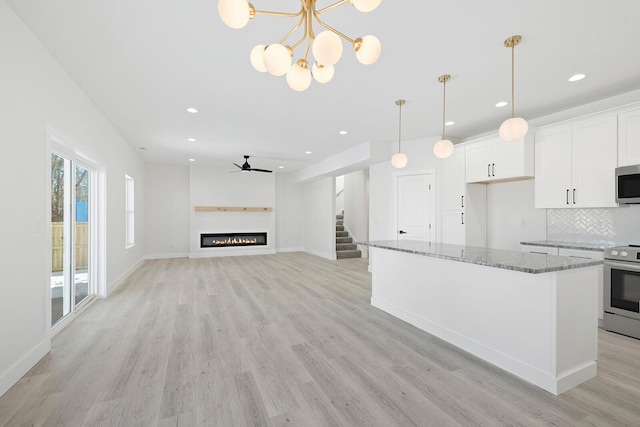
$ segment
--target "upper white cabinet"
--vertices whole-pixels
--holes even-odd
[[[636,110],[618,115],[618,166],[624,166],[635,165],[640,164],[640,110]]]
[[[531,133],[522,139],[514,142],[505,142],[497,135],[470,143],[467,147],[466,172],[466,183],[484,183],[534,177],[534,139]]]
[[[580,208],[615,207],[615,185],[614,174],[617,163],[617,124],[616,115],[602,118],[588,120],[558,127],[545,128],[536,132],[535,151],[535,208]]]

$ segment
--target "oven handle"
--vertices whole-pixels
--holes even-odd
[[[605,259],[604,264],[605,267],[614,268],[621,270],[624,270],[636,272],[640,272],[640,263],[632,262],[621,262],[610,260]]]

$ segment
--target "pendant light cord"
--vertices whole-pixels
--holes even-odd
[[[398,151],[400,154],[401,150],[401,139],[402,119],[402,104],[404,103],[399,103],[399,121],[398,140]]]
[[[446,78],[443,82],[443,111],[442,130],[442,138],[444,141],[445,137],[445,120],[446,102]]]
[[[510,48],[512,48],[512,65],[511,69],[512,73],[512,118],[516,117],[515,116],[515,106],[514,102],[515,98],[514,91],[515,93],[515,86],[514,82],[515,76],[514,78],[515,73],[514,69],[514,65],[515,59],[514,61],[515,53],[515,45],[514,45]]]

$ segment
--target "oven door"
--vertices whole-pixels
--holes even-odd
[[[640,263],[610,261],[612,260],[605,260],[604,267],[604,311],[606,312],[640,320]]]

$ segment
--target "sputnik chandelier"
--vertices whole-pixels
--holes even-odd
[[[316,0],[299,0],[302,6],[298,12],[292,13],[256,10],[247,0],[218,0],[218,12],[223,22],[228,26],[235,29],[242,28],[257,15],[266,15],[297,18],[297,23],[278,43],[254,46],[250,54],[250,62],[258,72],[268,72],[275,76],[286,75],[286,81],[293,90],[304,92],[310,85],[313,78],[320,83],[328,83],[334,76],[334,66],[341,58],[343,51],[342,38],[352,45],[358,60],[365,65],[373,64],[379,58],[381,51],[380,41],[374,36],[367,35],[360,38],[352,39],[328,25],[320,19],[319,15],[347,3],[364,13],[376,9],[382,0],[341,0],[320,9],[316,9]],[[287,40],[302,27],[304,28],[302,37],[293,44],[286,44]],[[295,50],[304,44],[306,46],[303,55],[292,64]],[[313,26],[314,22],[326,29],[322,32],[316,35]],[[314,62],[311,70],[308,60],[310,49],[313,55]]]

